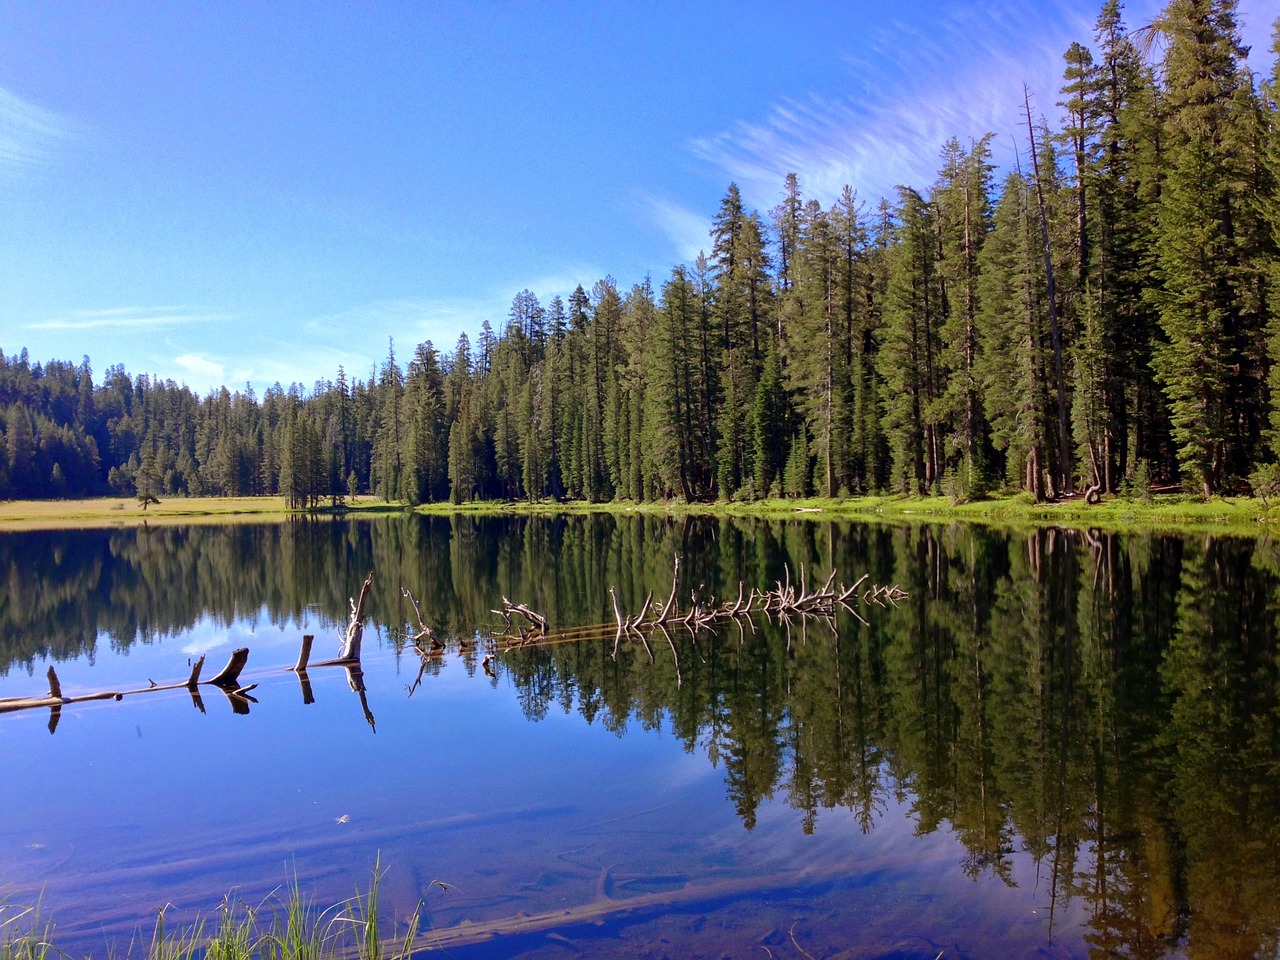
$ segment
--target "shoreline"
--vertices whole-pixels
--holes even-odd
[[[1115,530],[1148,530],[1154,532],[1215,532],[1257,536],[1280,521],[1280,504],[1246,496],[1203,499],[1184,494],[1159,494],[1145,500],[1109,496],[1094,506],[1079,498],[1055,503],[1034,503],[1016,495],[958,504],[945,497],[869,496],[835,500],[822,498],[701,503],[668,502],[482,501],[461,504],[439,503],[412,507],[368,497],[335,509],[290,510],[281,496],[222,498],[171,497],[145,509],[133,498],[0,501],[0,531],[108,528],[199,523],[274,523],[296,518],[358,518],[407,514],[538,515],[591,513],[745,517],[767,519],[848,520],[903,523],[973,523],[991,526],[1061,526]]]

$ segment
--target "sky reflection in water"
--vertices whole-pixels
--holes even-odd
[[[148,643],[98,637],[95,657],[55,661],[66,694],[185,680],[190,657],[208,650],[207,679],[237,644],[252,649],[244,680],[258,684],[245,717],[216,688],[202,687],[203,714],[185,689],[65,707],[53,737],[47,709],[0,717],[0,810],[0,876],[13,899],[42,898],[69,953],[99,952],[104,938],[149,928],[160,905],[173,903],[172,920],[213,911],[228,890],[256,905],[295,874],[322,905],[349,897],[382,858],[384,902],[402,917],[423,897],[435,928],[664,893],[672,902],[556,929],[588,954],[851,952],[866,956],[1088,955],[1089,941],[1119,936],[1170,950],[1202,929],[1208,943],[1228,921],[1274,944],[1276,916],[1261,898],[1220,890],[1226,903],[1197,902],[1197,886],[1217,876],[1175,768],[1185,750],[1154,731],[1197,703],[1179,692],[1172,633],[1211,657],[1217,641],[1193,638],[1190,613],[1175,624],[1179,585],[1200,576],[1199,603],[1225,579],[1248,574],[1246,597],[1268,605],[1258,550],[1237,544],[1209,567],[1192,543],[1113,543],[1110,561],[1082,540],[1043,541],[920,530],[724,526],[710,539],[660,525],[629,530],[608,529],[518,530],[517,551],[494,551],[486,525],[344,529],[352,554],[307,579],[358,585],[360,568],[382,570],[384,597],[366,636],[364,670],[371,727],[342,669],[312,668],[309,706],[289,666],[303,631],[318,634],[313,660],[332,655],[345,598],[274,587],[250,618],[210,609],[161,616],[164,570],[133,561],[134,538],[118,531],[106,552],[156,585],[144,590]],[[419,659],[403,646],[406,611],[385,612],[399,581],[415,584],[455,637],[486,621],[478,605],[508,594],[552,611],[554,624],[602,622],[590,580],[618,583],[627,610],[669,581],[672,538],[719,596],[740,578],[765,586],[783,560],[817,571],[832,556],[841,572],[901,583],[914,598],[902,611],[864,611],[872,627],[843,619],[839,638],[817,623],[792,635],[761,622],[755,634],[679,639],[680,683],[666,641],[654,643],[654,663],[633,643],[614,663],[611,639],[500,654],[496,680],[452,648],[410,696]],[[0,698],[43,693],[46,665],[47,661],[12,634],[19,661],[0,680]],[[1276,878],[1274,809],[1263,804],[1253,815],[1263,852],[1242,870],[1246,878]],[[1149,623],[1138,654],[1114,646],[1134,625],[1088,626],[1079,614],[1108,608]],[[545,931],[451,955],[502,956],[558,949]],[[42,569],[37,553],[70,534],[0,542],[23,571]],[[1094,582],[1123,570],[1131,592],[1093,604]],[[277,531],[274,549],[335,531]],[[1101,861],[1112,892],[1100,901],[1092,877]],[[212,530],[195,555],[228,548]],[[1142,833],[1170,816],[1184,818],[1175,831]],[[1136,688],[1156,691],[1144,712],[1131,703]],[[421,566],[443,555],[450,570],[426,576]],[[1138,749],[1164,752],[1155,766],[1131,757]],[[1175,785],[1164,794],[1149,782],[1155,770]],[[1254,640],[1275,654],[1269,625]],[[1251,719],[1277,716],[1272,698]],[[246,610],[251,590],[227,601]],[[1001,695],[1026,703],[996,708]]]

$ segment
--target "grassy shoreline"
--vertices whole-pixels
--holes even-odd
[[[1000,526],[1069,526],[1110,530],[1203,531],[1258,535],[1280,521],[1280,505],[1247,496],[1203,499],[1183,494],[1160,494],[1144,500],[1112,497],[1090,506],[1082,499],[1037,504],[1017,495],[958,504],[945,497],[870,496],[838,500],[821,498],[704,503],[568,502],[487,501],[462,504],[431,504],[415,508],[365,497],[336,510],[321,509],[317,516],[368,517],[412,512],[435,515],[462,513],[482,515],[595,513],[758,517],[768,519],[800,518],[821,520],[844,519],[887,522],[961,522]],[[273,523],[308,513],[290,510],[282,496],[226,498],[169,498],[144,510],[137,501],[125,498],[0,502],[0,531],[95,528],[174,524],[248,522]]]
[[[175,925],[165,921],[169,905],[160,908],[151,933],[138,927],[126,947],[104,938],[105,955],[120,960],[303,960],[408,960],[413,954],[415,941],[422,932],[422,901],[407,918],[390,918],[390,930],[380,908],[380,885],[385,872],[379,859],[374,865],[368,886],[351,897],[321,910],[301,888],[296,877],[256,906],[248,904],[231,892],[212,913],[197,913],[193,920]],[[55,921],[44,915],[39,904],[29,906],[0,898],[0,960],[72,960],[76,956],[60,948]],[[449,886],[437,880],[428,885],[447,892]]]

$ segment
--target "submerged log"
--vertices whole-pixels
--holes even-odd
[[[594,901],[577,906],[476,922],[464,921],[454,926],[422,933],[411,943],[413,952],[462,948],[507,936],[520,936],[562,928],[601,923],[607,918],[654,911],[668,911],[674,907],[724,900],[739,897],[755,897],[775,891],[794,892],[797,888],[827,884],[844,877],[853,878],[875,868],[876,863],[861,863],[856,871],[843,864],[764,876],[733,878],[705,884],[688,885],[672,890],[616,898],[608,893],[611,886],[608,870],[603,873],[597,886],[598,896]],[[403,942],[388,943],[389,948],[402,949]]]

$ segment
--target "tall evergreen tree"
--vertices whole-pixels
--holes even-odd
[[[1150,290],[1166,340],[1157,349],[1153,362],[1169,399],[1173,431],[1183,475],[1207,495],[1218,491],[1246,468],[1261,430],[1258,378],[1264,367],[1256,348],[1262,321],[1259,305],[1245,297],[1247,265],[1242,258],[1241,224],[1247,219],[1249,160],[1245,146],[1250,81],[1236,27],[1234,0],[1172,0],[1158,23],[1167,43],[1163,66],[1169,112],[1166,126],[1168,175],[1160,199],[1156,275],[1160,287]]]
[[[945,390],[940,400],[940,413],[945,417],[951,442],[959,456],[956,468],[962,476],[962,493],[967,496],[981,491],[987,483],[987,434],[978,369],[979,256],[991,225],[990,194],[990,133],[974,143],[967,153],[953,137],[943,148],[943,168],[931,196],[937,214],[940,252],[938,269],[942,287],[945,316],[940,333],[948,375]]]
[[[387,502],[404,498],[403,479],[403,441],[405,434],[404,405],[404,376],[395,356],[394,344],[389,342],[388,355],[380,373],[378,384],[377,423],[375,438],[373,473],[376,492]]]
[[[898,229],[891,257],[884,306],[883,342],[877,357],[877,368],[886,388],[883,426],[892,459],[892,487],[905,492],[937,491],[941,478],[943,445],[938,402],[944,387],[939,331],[943,315],[938,277],[937,229],[933,210],[914,189],[899,186]]]
[[[1046,364],[1044,304],[1046,293],[1039,251],[1038,227],[1033,222],[1031,188],[1019,172],[1007,176],[994,213],[993,229],[980,255],[979,320],[984,408],[990,424],[994,448],[1005,456],[1006,479],[1042,499],[1046,492],[1048,384]]]

